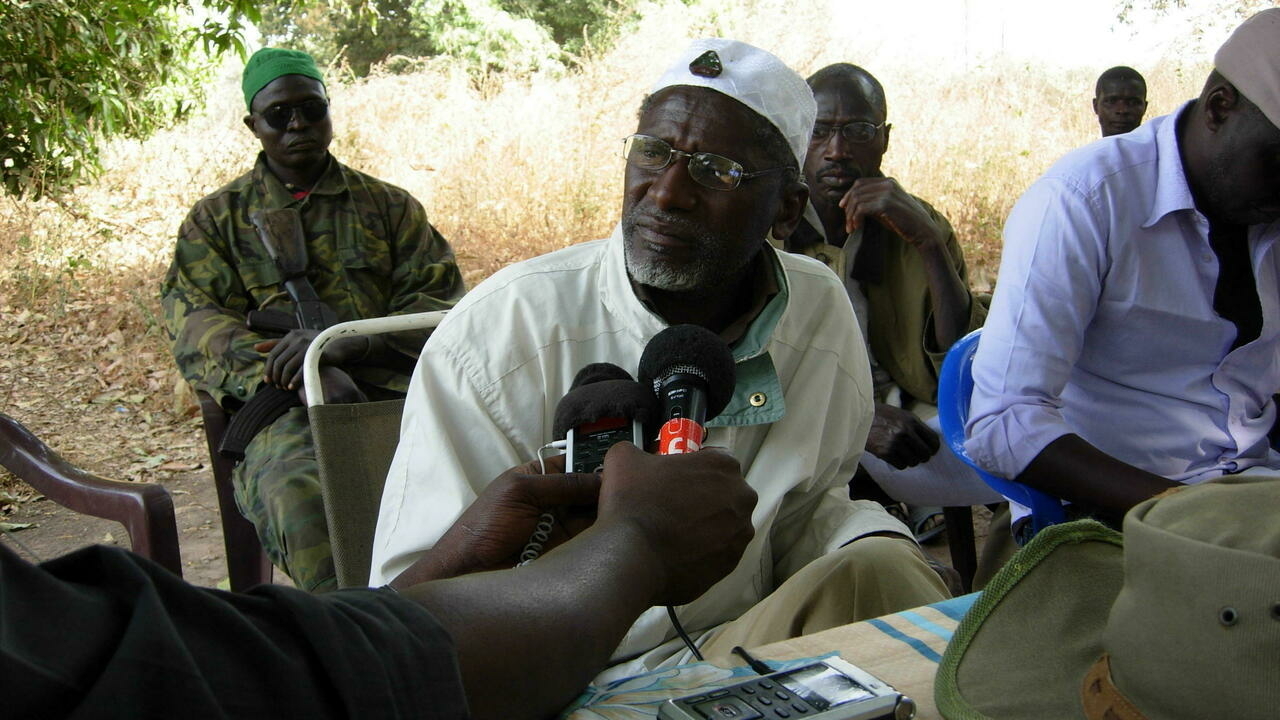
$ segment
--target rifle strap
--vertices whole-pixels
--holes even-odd
[[[222,456],[238,462],[244,459],[247,446],[259,432],[277,419],[291,408],[303,404],[295,391],[282,390],[274,386],[263,384],[244,406],[231,417],[219,447],[219,452]]]

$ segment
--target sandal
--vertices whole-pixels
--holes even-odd
[[[925,543],[940,535],[946,529],[945,518],[942,507],[933,506],[906,506],[908,517],[906,523],[918,542]]]

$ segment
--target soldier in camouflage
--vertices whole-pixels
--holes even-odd
[[[245,318],[250,310],[278,309],[293,315],[293,303],[249,216],[256,210],[292,207],[300,211],[309,259],[308,280],[341,321],[450,308],[465,290],[450,246],[428,222],[422,206],[406,191],[344,166],[328,153],[332,131],[323,79],[310,56],[293,50],[263,49],[249,59],[242,84],[249,113],[243,120],[263,145],[253,170],[198,202],[181,225],[174,258],[161,289],[165,324],[172,341],[174,357],[185,379],[234,412],[265,385],[302,392],[301,361],[317,331],[297,329],[278,339],[248,329]],[[315,592],[336,588],[314,450],[304,407],[294,407],[254,436],[233,476],[240,510],[254,524],[270,558],[301,588]],[[424,336],[402,335],[339,339],[326,347],[321,372],[328,403],[402,397]]]

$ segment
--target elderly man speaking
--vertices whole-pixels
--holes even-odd
[[[858,463],[872,417],[872,391],[865,346],[843,287],[831,272],[813,259],[773,251],[766,237],[787,237],[799,220],[808,194],[799,177],[814,120],[815,102],[804,80],[769,53],[734,40],[697,40],[656,83],[640,108],[638,127],[623,143],[626,164],[621,223],[609,239],[578,245],[503,269],[473,290],[444,321],[424,347],[407,398],[399,447],[386,482],[375,541],[371,583],[411,582],[407,569],[501,470],[531,460],[551,438],[554,410],[581,367],[603,361],[634,369],[649,339],[672,324],[694,323],[719,335],[732,349],[737,381],[726,409],[713,420],[705,444],[726,448],[736,457],[760,499],[752,517],[756,534],[736,570],[695,601],[676,610],[680,620],[710,660],[724,659],[732,646],[764,643],[942,599],[947,593],[904,526],[874,503],[850,501],[845,485]],[[686,659],[664,607],[643,613],[617,649],[612,677]]]

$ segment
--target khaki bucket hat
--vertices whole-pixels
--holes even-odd
[[[1022,548],[992,580],[957,629],[940,663],[934,694],[940,713],[949,720],[1164,720],[1280,718],[1280,477],[1235,476],[1171,491],[1136,506],[1124,517],[1124,536],[1090,519],[1049,527]]]

